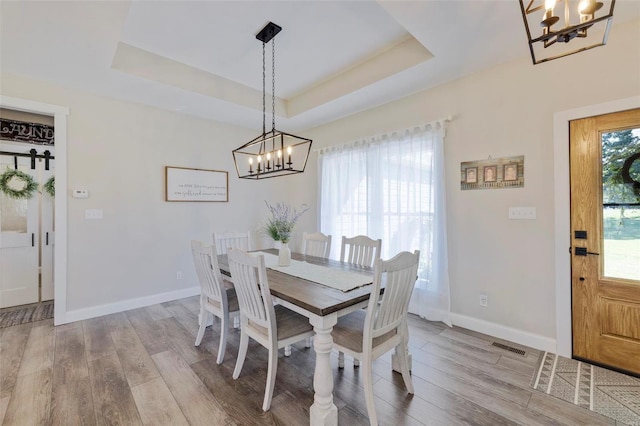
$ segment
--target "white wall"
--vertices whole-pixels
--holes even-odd
[[[524,342],[552,341],[555,337],[554,236],[553,116],[555,112],[640,94],[640,28],[639,21],[612,29],[607,46],[536,66],[527,57],[468,77],[305,132],[305,136],[314,139],[314,148],[342,143],[367,136],[429,122],[452,115],[445,143],[448,211],[449,215],[448,229],[452,308],[455,321],[484,330],[518,331]],[[525,188],[515,189],[460,191],[460,162],[515,155],[525,155]],[[537,208],[537,219],[530,221],[506,219],[509,206],[533,206]],[[489,295],[489,307],[480,308],[478,297],[481,292]],[[305,176],[311,189],[316,187],[318,177],[309,172]],[[309,192],[307,202],[315,202],[318,192]],[[318,218],[306,218],[313,223]]]
[[[197,287],[189,246],[189,239],[211,240],[213,232],[249,229],[256,231],[263,225],[267,213],[264,200],[274,202],[295,196],[277,178],[256,182],[237,179],[230,151],[256,136],[257,131],[194,118],[153,108],[93,95],[14,75],[2,74],[0,94],[68,107],[68,194],[56,194],[68,199],[68,260],[67,311],[73,313],[70,318],[78,318],[115,309],[133,299]],[[164,202],[164,169],[166,165],[207,169],[225,170],[229,172],[229,203]],[[85,209],[103,209],[103,220],[84,220]],[[73,189],[88,189],[89,199],[75,199],[70,196]],[[283,181],[291,184],[300,178],[292,176]],[[184,280],[176,280],[176,271],[182,271]],[[95,309],[106,304],[107,309]]]

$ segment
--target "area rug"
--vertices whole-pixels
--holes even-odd
[[[640,379],[629,376],[579,361],[562,357],[552,353],[544,352],[540,357],[539,362],[531,381],[531,387],[537,390],[598,413],[627,425],[640,426]]]
[[[1,328],[43,320],[53,318],[54,314],[54,305],[53,301],[50,301],[17,308],[9,308],[0,310],[0,328]]]

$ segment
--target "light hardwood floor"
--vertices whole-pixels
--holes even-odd
[[[56,327],[51,320],[0,329],[0,424],[12,425],[308,425],[309,408],[313,401],[312,381],[315,359],[313,350],[296,344],[291,357],[280,355],[273,401],[270,412],[262,412],[261,407],[266,378],[267,350],[251,341],[243,370],[238,381],[231,378],[239,341],[239,330],[231,330],[223,365],[216,365],[219,322],[208,328],[201,347],[193,346],[197,329],[198,297],[193,297]],[[528,385],[540,352],[511,344],[527,351],[525,357],[490,345],[494,338],[458,328],[450,329],[440,323],[431,323],[412,316],[410,320],[410,348],[413,358],[412,375],[416,395],[407,395],[400,375],[391,371],[391,353],[374,363],[374,390],[379,421],[383,425],[514,425],[615,425],[614,421],[532,390]],[[337,356],[333,354],[335,394],[340,425],[368,425],[360,370],[347,361],[344,370],[337,369]]]

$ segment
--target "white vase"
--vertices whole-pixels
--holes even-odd
[[[279,247],[278,266],[290,266],[291,262],[291,253],[287,243],[282,242],[280,249]]]

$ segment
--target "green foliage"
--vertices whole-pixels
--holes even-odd
[[[55,176],[51,176],[43,186],[43,190],[53,198],[54,197],[55,197]]]
[[[17,199],[28,199],[32,197],[34,192],[38,189],[38,185],[31,176],[21,171],[13,169],[8,169],[0,175],[0,191],[10,198]],[[23,185],[20,187],[16,187],[15,181],[19,181],[18,186]]]
[[[623,166],[626,159],[640,152],[640,137],[636,136],[632,130],[624,130],[602,134],[602,159],[603,181],[603,203],[636,203],[640,202],[640,191],[631,183],[625,183],[623,179]],[[636,182],[640,182],[640,162],[638,160],[631,164],[629,172],[631,176]]]
[[[300,211],[278,202],[274,207],[265,201],[266,205],[270,212],[271,216],[267,221],[265,228],[265,232],[275,241],[280,241],[287,244],[290,239],[293,229],[297,221],[309,208],[302,204]]]

